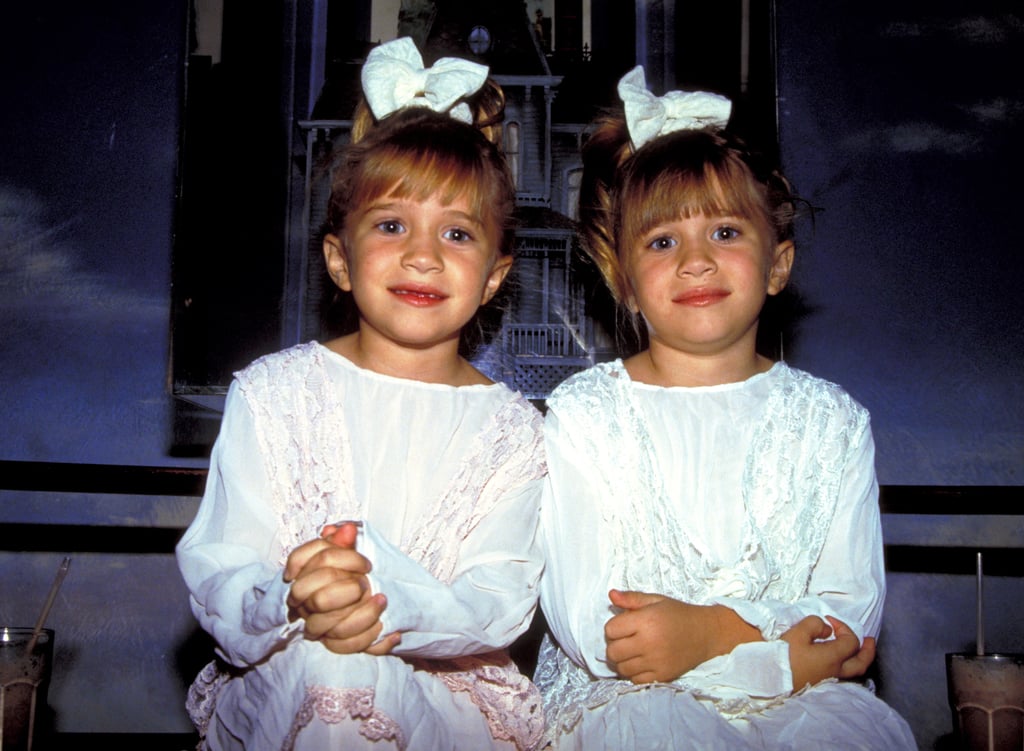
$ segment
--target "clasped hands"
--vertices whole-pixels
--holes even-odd
[[[759,630],[744,621],[731,609],[720,605],[702,606],[685,603],[662,595],[611,590],[609,600],[622,611],[605,623],[607,658],[620,677],[638,684],[674,680],[707,660],[731,652],[738,644],[763,640]],[[830,616],[824,619],[809,615],[779,637],[788,643],[794,688],[816,683],[827,678],[853,678],[863,675],[875,657],[875,640],[868,636],[861,645],[856,635],[846,624]]]
[[[371,594],[367,575],[372,567],[371,562],[355,549],[357,526],[352,523],[325,526],[320,537],[294,549],[286,561],[284,578],[291,586],[287,600],[290,620],[304,619],[304,634],[308,639],[320,641],[330,651],[341,654],[364,653],[377,656],[388,654],[400,641],[400,633],[396,632],[379,639],[383,627],[379,619],[388,602],[382,593]]]

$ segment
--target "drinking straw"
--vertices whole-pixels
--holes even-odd
[[[46,601],[34,628],[32,635],[26,649],[26,655],[31,653],[39,637],[59,589],[68,571],[70,564],[70,557],[65,557],[58,568],[55,578],[51,587]]]
[[[982,552],[978,551],[977,556],[977,630],[976,655],[981,656],[985,655],[984,632],[983,605],[983,575]]]

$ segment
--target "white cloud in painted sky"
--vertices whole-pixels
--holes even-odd
[[[999,98],[964,105],[960,108],[965,116],[965,122],[961,127],[953,128],[939,123],[922,120],[890,124],[881,123],[860,130],[844,139],[844,147],[856,152],[873,151],[900,154],[931,153],[949,156],[971,157],[980,153],[986,148],[987,131],[991,128],[1012,125],[1024,119],[1024,102],[1007,98]]]
[[[902,85],[918,87],[909,98],[916,102],[922,95],[922,90],[931,92],[934,115],[903,109],[898,105],[877,112],[877,117],[865,118],[861,128],[844,139],[844,147],[856,153],[877,153],[893,155],[934,154],[943,156],[971,158],[989,151],[1024,122],[1024,101],[1013,68],[1024,45],[1024,15],[1013,13],[998,14],[919,18],[888,23],[878,31],[879,36],[894,41],[889,47],[903,48],[902,40],[908,41],[904,54],[927,54],[941,56],[943,63],[952,66],[963,65],[962,77],[990,75],[989,66],[996,65],[1010,74],[1002,80],[1000,93],[993,92],[991,84],[973,91],[962,85],[946,88],[941,77],[918,82],[908,78]],[[899,57],[890,48],[891,65],[901,65]],[[909,67],[913,75],[922,75],[919,65]],[[890,96],[899,90],[889,87]]]
[[[964,107],[964,111],[981,123],[1010,123],[1024,119],[1024,102],[1006,97],[999,97],[985,101],[980,101]]]
[[[988,131],[994,127],[1012,126],[1024,119],[1024,102],[1007,98],[998,98],[960,106],[965,118],[964,124],[955,129],[943,124],[923,120],[889,124],[882,123],[859,130],[844,140],[844,147],[856,152],[877,151],[893,154],[907,154],[930,153],[948,156],[972,157],[986,150]]]
[[[977,45],[1000,45],[1014,43],[1018,37],[1024,34],[1024,18],[1010,13],[998,16],[972,16],[960,18],[938,18],[910,21],[897,21],[887,24],[882,30],[882,36],[894,38],[912,38],[936,36],[948,36]]]
[[[846,139],[845,145],[855,151],[881,150],[887,153],[907,154],[922,153],[937,153],[947,155],[969,155],[978,151],[981,145],[981,140],[978,136],[960,131],[953,131],[931,123],[919,122],[878,127],[870,130],[863,130]]]
[[[77,257],[73,243],[75,219],[53,223],[43,202],[31,193],[0,184],[0,314],[40,317],[67,315],[70,308],[76,319],[130,319],[136,321],[151,316],[167,316],[167,300],[152,300],[101,272],[86,269]]]

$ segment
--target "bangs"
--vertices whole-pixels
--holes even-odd
[[[726,159],[719,161],[708,161],[695,165],[680,164],[656,165],[654,160],[644,160],[654,168],[646,171],[641,163],[627,175],[616,197],[618,204],[615,215],[620,217],[621,225],[618,229],[619,247],[623,250],[633,247],[642,235],[662,223],[695,216],[734,216],[765,225],[774,236],[775,230],[765,188],[757,183],[747,166],[741,162]]]
[[[408,108],[386,118],[359,139],[347,145],[332,174],[332,186],[326,226],[328,232],[343,233],[347,219],[362,207],[389,195],[400,200],[420,201],[435,200],[446,206],[464,198],[471,213],[481,221],[501,254],[512,253],[512,222],[515,205],[515,189],[507,166],[500,152],[475,128],[424,108]]]
[[[486,207],[494,207],[498,192],[493,186],[494,180],[488,180],[488,173],[480,163],[463,158],[459,155],[430,152],[420,148],[416,150],[398,149],[384,149],[370,156],[365,164],[352,196],[352,206],[359,206],[385,195],[417,201],[435,199],[448,206],[461,197],[467,198],[474,214],[483,217],[488,214]]]

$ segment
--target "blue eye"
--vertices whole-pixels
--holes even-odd
[[[656,237],[648,243],[648,247],[654,250],[667,250],[675,247],[677,243],[672,237],[666,236],[659,236]]]
[[[390,234],[396,234],[401,233],[404,229],[403,225],[398,220],[385,220],[377,224],[376,228],[385,233]]]
[[[741,233],[738,229],[730,226],[723,226],[714,230],[712,236],[715,240],[722,241],[726,241],[733,240],[739,237]]]
[[[447,230],[444,234],[445,238],[457,243],[464,243],[472,241],[473,237],[469,232],[461,228],[457,227]]]

